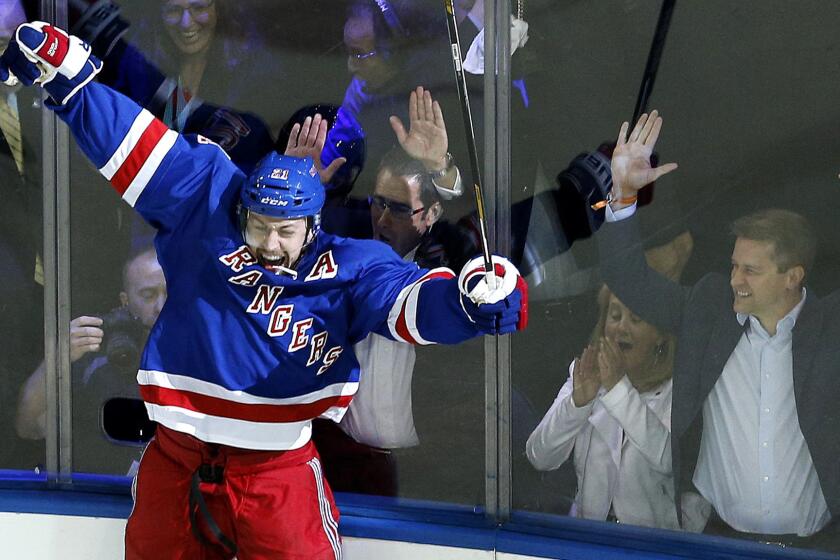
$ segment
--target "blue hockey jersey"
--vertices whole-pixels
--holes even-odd
[[[346,239],[320,232],[299,261],[297,278],[278,276],[260,266],[243,241],[235,212],[244,175],[215,144],[200,136],[180,136],[126,97],[100,84],[90,83],[64,106],[51,106],[70,127],[80,147],[126,201],[158,230],[155,244],[167,282],[168,298],[148,338],[137,379],[151,420],[206,441],[253,449],[295,449],[310,440],[311,419],[321,416],[340,421],[359,385],[359,366],[351,347],[372,331],[410,344],[455,343],[480,334],[461,307],[456,280],[449,269],[424,270],[403,261],[382,242]]]

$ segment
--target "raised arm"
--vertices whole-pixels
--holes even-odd
[[[0,78],[8,84],[18,79],[25,85],[41,85],[52,98],[45,103],[68,125],[80,148],[126,202],[134,206],[154,227],[173,229],[200,198],[195,195],[209,186],[211,176],[240,173],[219,147],[204,138],[187,139],[170,130],[150,113],[125,96],[105,86],[91,81],[102,68],[102,63],[93,55],[86,43],[43,21],[20,25],[14,39],[0,58]],[[154,196],[143,195],[154,191]]]
[[[359,318],[352,331],[359,340],[372,331],[398,341],[421,345],[438,343],[453,344],[484,334],[505,334],[524,329],[527,324],[527,286],[514,266],[503,257],[493,256],[499,284],[492,290],[487,287],[482,258],[476,258],[466,264],[459,277],[446,267],[430,270],[420,269],[413,263],[405,263],[380,242],[369,242],[365,250],[370,253],[381,252],[380,256],[364,270],[364,274],[353,284],[352,291]]]
[[[674,332],[679,324],[683,304],[687,296],[687,290],[656,272],[646,263],[635,208],[637,193],[644,186],[677,168],[677,164],[671,163],[654,168],[650,165],[650,158],[661,130],[662,120],[656,110],[649,115],[642,115],[628,136],[628,122],[622,124],[611,163],[613,186],[610,196],[610,210],[607,222],[597,235],[601,260],[601,272],[606,283],[622,302],[645,320],[668,332]]]
[[[597,367],[594,361],[594,350],[589,346],[580,358],[575,360],[569,368],[569,376],[559,392],[555,400],[541,421],[528,438],[525,451],[529,461],[537,470],[544,471],[557,469],[567,461],[573,449],[577,436],[586,425],[594,405],[594,400],[599,388]],[[582,394],[583,398],[577,398]]]
[[[647,404],[642,399],[639,392],[622,372],[623,368],[621,354],[616,344],[605,337],[601,342],[598,357],[598,367],[603,385],[607,392],[601,396],[601,402],[611,416],[618,421],[633,446],[637,448],[647,461],[652,469],[665,474],[671,474],[671,463],[670,400],[671,390],[670,384],[660,390],[662,399],[667,399],[667,403],[658,414]]]
[[[621,125],[611,163],[613,186],[610,206],[614,212],[635,204],[639,190],[666,174],[677,169],[678,165],[674,163],[664,164],[656,168],[652,167],[650,160],[664,122],[655,109],[650,115],[643,114],[628,136],[629,123],[625,122]]]

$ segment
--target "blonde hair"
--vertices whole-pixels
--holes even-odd
[[[655,327],[656,332],[661,336],[662,341],[657,347],[656,353],[650,357],[650,364],[646,366],[650,374],[649,378],[665,380],[672,376],[676,344],[676,338],[672,335],[663,333]],[[601,286],[597,300],[599,308],[598,321],[590,337],[590,344],[596,345],[604,335],[610,298],[614,295],[605,284]]]

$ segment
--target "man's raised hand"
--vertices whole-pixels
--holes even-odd
[[[422,162],[428,171],[438,171],[447,167],[448,138],[442,111],[438,102],[433,100],[430,92],[419,85],[409,96],[409,131],[405,129],[403,122],[396,116],[390,116],[390,123],[400,145],[409,156]]]
[[[337,171],[347,160],[343,157],[336,158],[325,169],[321,160],[321,154],[327,137],[328,123],[319,113],[313,117],[306,117],[303,123],[295,123],[291,129],[284,155],[302,158],[307,156],[312,157],[322,184],[326,185]]]
[[[615,149],[612,156],[611,167],[613,183],[613,199],[619,206],[623,206],[621,199],[626,200],[636,196],[638,190],[678,167],[676,163],[668,163],[655,168],[651,166],[650,158],[652,154],[662,126],[662,119],[655,109],[649,115],[643,113],[628,136],[629,123],[624,122],[620,129]]]

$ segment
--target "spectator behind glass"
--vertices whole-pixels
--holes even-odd
[[[400,344],[376,334],[372,334],[353,347],[361,365],[361,379],[359,391],[339,425],[329,421],[315,421],[314,440],[324,461],[325,474],[332,487],[339,491],[395,496],[398,492],[398,471],[392,450],[416,446],[419,441],[414,425],[412,410],[411,384],[415,360],[415,347]],[[370,198],[367,215],[373,238],[388,244],[403,260],[417,262],[421,267],[462,266],[466,259],[455,261],[445,252],[458,238],[453,228],[440,221],[443,211],[440,187],[427,171],[423,161],[445,153],[448,141],[442,114],[428,91],[419,88],[409,96],[409,128],[407,132],[400,121],[396,127],[401,146],[394,146],[381,161],[377,171],[374,193]],[[324,224],[325,228],[347,223],[333,219]],[[304,122],[303,129],[316,127],[313,118],[311,123]],[[288,144],[286,154],[295,154],[295,147]],[[291,127],[293,138],[299,127]],[[346,205],[335,209],[347,210]]]
[[[209,102],[252,112],[262,106],[258,100],[264,96],[257,77],[277,76],[272,71],[275,65],[268,53],[260,49],[261,41],[241,3],[233,0],[157,0],[151,4],[156,9],[147,24],[138,27],[138,44],[148,44],[149,59],[159,66],[162,72],[177,81],[177,87],[171,93],[166,115],[175,126],[182,122],[184,111],[192,98],[199,96]]]
[[[327,197],[320,224],[325,231],[346,237],[367,238],[372,237],[369,200],[353,197],[351,193],[367,159],[369,139],[360,125],[345,108],[321,104],[300,108],[282,128],[275,149],[289,155],[320,155],[320,161],[329,171],[332,178],[325,185]],[[407,106],[408,129],[399,117],[391,116],[389,121],[392,132],[380,131],[391,139],[392,147],[394,137],[404,153],[418,165],[417,172],[423,175],[437,191],[437,196],[448,200],[461,195],[463,187],[460,171],[448,153],[449,137],[442,110],[437,100],[433,99],[430,91],[418,87],[410,92]],[[325,143],[318,154],[301,151],[295,143],[299,131],[304,137],[315,133],[323,121],[327,130]],[[436,173],[428,171],[440,168]]]
[[[434,91],[444,114],[456,115],[460,109],[451,63],[444,10],[436,4],[426,2],[355,0],[349,4],[344,30],[344,42],[348,53],[347,66],[352,78],[341,106],[359,122],[367,134],[369,158],[378,162],[391,147],[390,117],[396,116],[404,122],[410,118],[404,100],[404,94],[420,87]],[[451,126],[449,148],[457,161],[468,162],[462,125]],[[480,94],[471,91],[472,112],[476,122],[476,138],[480,147],[482,135],[480,123],[481,108]],[[362,172],[358,196],[363,198],[369,195],[375,182],[372,170]],[[445,159],[424,162],[428,172],[446,171],[448,163]],[[457,197],[460,192],[450,194],[442,193],[445,198]]]
[[[680,529],[674,503],[674,487],[670,456],[670,421],[673,361],[675,341],[635,315],[604,286],[598,296],[599,318],[589,344],[569,367],[569,376],[551,407],[526,443],[526,454],[533,467],[543,471],[558,469],[573,454],[577,481],[577,492],[569,515],[588,519],[605,520],[657,528]],[[702,532],[710,509],[698,495],[691,493],[682,497],[683,525],[688,531]]]
[[[106,62],[100,80],[133,99],[171,127],[181,132],[202,134],[220,145],[243,171],[248,172],[258,160],[272,149],[272,136],[263,114],[268,108],[282,110],[282,96],[268,105],[260,98],[261,88],[253,87],[258,73],[264,79],[278,74],[277,57],[269,57],[260,36],[242,24],[246,17],[236,3],[219,0],[161,0],[153,2],[155,10],[132,27],[132,42],[123,39],[130,23],[122,18],[119,6],[107,3],[91,5],[85,0],[71,0],[71,21],[75,21],[73,31],[90,43],[94,52]]]
[[[648,182],[676,168],[676,163],[652,169],[649,160],[663,121],[656,112],[642,116],[628,137],[629,123],[623,123],[611,164],[614,196],[607,222],[599,235],[603,275],[608,285],[637,315],[678,336],[672,408],[672,457],[678,494],[693,484],[715,509],[707,529],[711,532],[785,544],[823,546],[836,534],[837,523],[828,524],[840,509],[840,485],[836,482],[840,458],[840,441],[837,437],[840,363],[837,358],[837,341],[840,336],[840,292],[821,299],[805,286],[815,255],[816,243],[812,228],[803,217],[791,211],[775,209],[759,211],[738,220],[732,225],[735,238],[730,279],[710,273],[689,289],[667,281],[647,267],[639,250],[638,220],[632,200]]]
[[[139,459],[140,451],[135,448],[115,445],[109,441],[103,431],[102,408],[110,398],[140,398],[136,377],[140,351],[166,300],[166,283],[154,247],[146,246],[137,249],[128,258],[123,268],[123,291],[119,293],[120,306],[103,317],[81,316],[71,321],[70,334],[74,413],[74,442],[78,451],[74,455],[74,470],[112,474],[127,474],[133,461]],[[41,440],[46,435],[46,370],[42,363],[28,378],[21,392],[18,406],[16,428],[21,438]]]
[[[325,475],[332,488],[337,491],[394,496],[398,495],[398,471],[393,449],[412,447],[420,444],[413,420],[411,386],[416,355],[415,348],[372,333],[353,347],[361,367],[360,388],[340,424],[325,420],[315,421],[313,439],[323,460]],[[418,261],[418,248],[443,213],[439,194],[420,162],[409,157],[398,146],[388,153],[379,166],[374,194],[371,198],[370,213],[374,239],[387,243],[405,261]],[[421,266],[435,266],[427,261]]]

